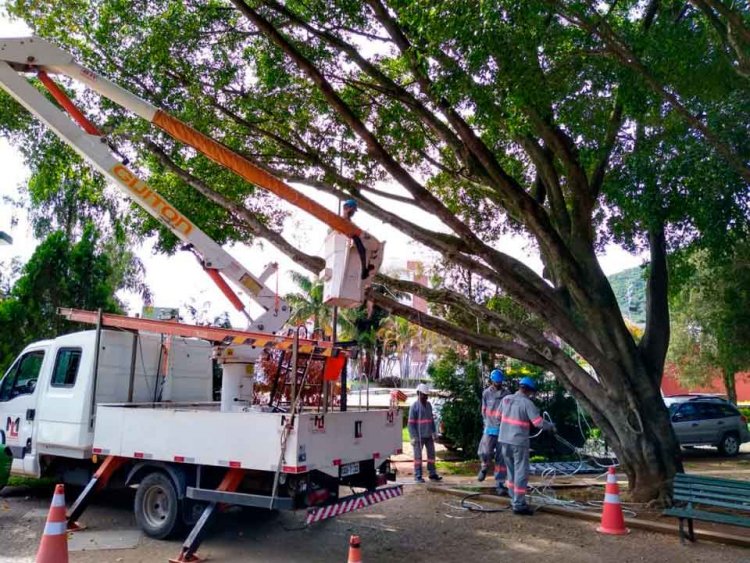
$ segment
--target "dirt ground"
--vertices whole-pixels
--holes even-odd
[[[553,515],[539,514],[532,517],[519,517],[506,512],[491,514],[467,514],[452,510],[444,503],[455,503],[456,499],[416,486],[408,486],[403,497],[305,529],[300,529],[301,515],[247,511],[221,515],[199,553],[217,562],[311,562],[346,561],[349,535],[359,534],[365,562],[419,561],[493,561],[538,562],[554,557],[557,562],[616,562],[666,561],[723,563],[750,561],[750,550],[702,542],[682,547],[677,537],[636,531],[626,537],[603,536],[596,533],[593,524]],[[42,495],[29,497],[22,494],[0,499],[0,560],[4,563],[32,562],[44,520],[43,514],[23,515],[34,509],[44,509],[50,499]],[[166,560],[179,552],[179,543],[143,539],[138,549],[70,553],[71,563],[147,563]],[[131,498],[120,496],[101,499],[89,509],[83,521],[91,527],[81,535],[104,529],[133,529],[135,524],[130,511]]]
[[[301,525],[303,514],[245,510],[221,515],[215,522],[199,553],[213,561],[225,563],[254,562],[313,562],[346,561],[349,535],[358,534],[362,541],[363,560],[368,563],[401,561],[420,562],[546,561],[553,558],[560,563],[670,561],[720,563],[750,562],[750,550],[705,542],[687,546],[680,545],[677,535],[654,534],[636,530],[626,537],[603,536],[596,533],[594,524],[554,515],[539,513],[532,517],[515,516],[508,512],[481,514],[460,512],[447,505],[458,502],[455,497],[429,492],[419,485],[407,484],[405,496],[304,529]],[[51,490],[7,487],[0,496],[0,563],[24,563],[33,561],[51,495]],[[137,548],[129,549],[70,552],[70,563],[147,563],[165,561],[179,552],[180,541],[157,541],[143,538]],[[90,529],[79,534],[95,533],[104,530],[134,530],[135,524],[132,509],[133,495],[129,492],[100,496],[81,519]],[[750,478],[750,453],[731,460],[723,460],[705,452],[687,452],[689,470],[709,472],[728,477]],[[450,485],[473,482],[469,477],[449,477]]]

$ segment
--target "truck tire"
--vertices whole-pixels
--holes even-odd
[[[134,511],[137,524],[148,536],[157,539],[163,539],[171,537],[181,531],[182,523],[180,501],[173,482],[167,475],[158,470],[147,475],[140,483],[136,491]]]
[[[733,432],[727,432],[723,437],[718,447],[721,454],[728,457],[733,457],[739,454],[740,444],[738,435]]]

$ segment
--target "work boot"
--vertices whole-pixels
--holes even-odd
[[[535,513],[534,512],[529,506],[524,506],[524,507],[517,509],[513,509],[513,514],[516,515],[527,516],[531,516]]]
[[[415,480],[416,483],[425,483],[425,481],[421,475],[419,476],[415,476],[414,480]]]
[[[485,467],[486,468],[481,468],[477,475],[477,481],[482,482],[484,481],[487,475],[487,468]]]
[[[434,474],[429,475],[429,479],[432,481],[442,481],[443,478],[439,475],[436,473]]]
[[[497,495],[501,497],[511,497],[507,488],[501,485],[497,487]]]

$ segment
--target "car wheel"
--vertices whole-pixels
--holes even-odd
[[[139,485],[136,492],[134,509],[136,522],[146,535],[156,539],[165,539],[178,533],[181,527],[180,509],[178,496],[173,482],[168,476],[160,472],[153,472],[146,476]]]
[[[733,433],[726,433],[722,439],[719,445],[719,450],[722,454],[726,456],[731,457],[738,455],[740,449],[740,445],[739,440],[737,434]]]

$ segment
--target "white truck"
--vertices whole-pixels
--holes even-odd
[[[383,244],[350,221],[325,208],[225,146],[72,60],[72,56],[41,38],[0,38],[0,86],[136,203],[172,231],[198,258],[203,268],[249,323],[249,331],[227,330],[67,310],[69,320],[97,324],[97,330],[81,332],[28,346],[0,381],[0,420],[5,421],[0,440],[13,456],[12,472],[35,476],[53,474],[70,483],[88,483],[68,513],[68,524],[74,524],[97,489],[118,485],[138,485],[134,508],[139,525],[152,537],[162,538],[176,533],[182,526],[194,524],[176,561],[193,561],[208,521],[222,503],[282,509],[308,508],[308,524],[402,494],[400,486],[380,488],[390,475],[388,457],[401,449],[401,417],[396,406],[385,411],[346,411],[344,375],[341,411],[328,411],[330,388],[324,383],[318,392],[320,408],[302,407],[301,399],[310,363],[321,360],[341,371],[343,350],[327,342],[304,341],[275,335],[291,316],[288,305],[264,283],[276,268],[272,264],[257,278],[118,159],[110,149],[111,144],[49,75],[66,75],[134,113],[252,183],[283,198],[329,225],[323,277],[326,303],[334,307],[359,305],[382,262]],[[291,390],[289,402],[253,401],[254,369],[264,353],[274,347],[292,351],[285,379],[276,379],[274,390]],[[221,401],[212,403],[213,357],[221,366]],[[258,305],[261,313],[254,318],[226,281],[231,282]],[[64,110],[59,109],[22,76],[32,72]],[[340,499],[341,485],[359,488],[363,491]],[[308,359],[300,372],[298,358]]]
[[[88,503],[92,493],[105,487],[137,486],[134,507],[136,520],[147,535],[166,539],[195,524],[181,559],[188,562],[200,543],[205,523],[219,503],[279,509],[307,509],[309,523],[401,495],[400,486],[380,488],[392,474],[387,458],[401,451],[401,415],[397,409],[365,411],[323,411],[247,404],[237,410],[223,411],[219,402],[212,402],[213,344],[205,339],[179,337],[180,333],[204,332],[213,342],[240,337],[258,338],[254,333],[103,315],[98,328],[27,345],[0,381],[0,420],[4,421],[0,439],[13,453],[12,473],[36,477],[53,475],[63,482],[87,486],[68,514],[72,526]],[[340,486],[361,488],[364,492],[340,499]],[[298,350],[331,343],[296,341]],[[162,334],[133,331],[132,327],[143,324],[146,330],[163,330]],[[285,343],[279,336],[272,341]]]

